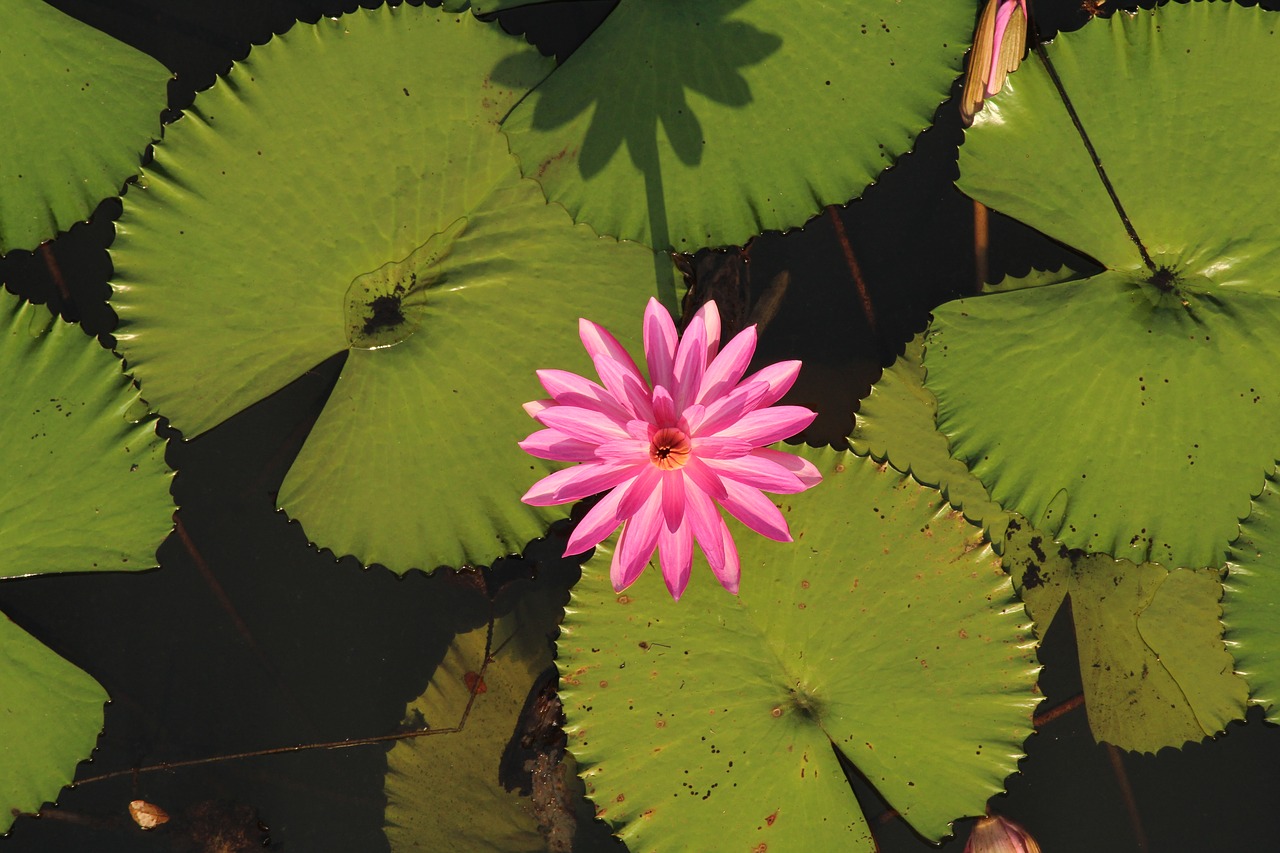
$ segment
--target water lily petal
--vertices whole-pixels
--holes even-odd
[[[816,413],[806,408],[798,406],[777,406],[747,413],[739,420],[720,431],[719,436],[741,439],[757,446],[767,445],[794,436],[810,424],[816,417]]]
[[[742,378],[754,354],[757,343],[757,328],[753,325],[736,335],[714,359],[708,366],[704,374],[701,385],[694,399],[697,403],[707,403],[727,395]]]
[[[791,538],[785,519],[775,505],[757,489],[742,484],[733,479],[722,479],[726,492],[719,500],[722,506],[741,522],[754,531],[776,541],[789,542]]]
[[[535,432],[517,444],[526,452],[536,457],[549,460],[578,462],[589,461],[597,458],[597,446],[591,442],[587,442],[574,438],[554,429],[545,429]]]
[[[682,525],[671,531],[665,527],[659,532],[658,546],[660,558],[660,565],[664,581],[673,599],[678,600],[686,589],[691,572],[692,560],[692,536],[688,525]]]
[[[659,385],[654,388],[652,395],[653,424],[660,428],[675,426],[677,421],[675,403],[666,387]]]
[[[684,520],[685,508],[685,477],[678,471],[662,471],[661,483],[663,516],[668,531],[674,531],[681,526]]]
[[[725,556],[723,566],[718,569],[713,563],[712,567],[713,573],[717,579],[728,592],[735,595],[739,594],[740,582],[740,560],[735,543],[726,525],[721,520],[722,546]]]
[[[636,514],[650,497],[658,492],[661,482],[661,470],[647,463],[641,467],[635,481],[629,484],[622,495],[619,507],[619,517],[623,519],[630,519]]]
[[[571,406],[553,406],[536,413],[535,418],[544,425],[560,431],[574,438],[598,444],[628,437],[625,426],[602,412]]]
[[[695,435],[714,435],[742,418],[744,414],[758,408],[759,401],[770,391],[769,384],[757,382],[741,385],[728,395],[708,404],[703,417],[695,425],[691,419],[691,427]]]
[[[692,456],[680,471],[708,496],[717,500],[725,494],[725,488],[719,476],[700,459],[696,456]]]
[[[786,468],[798,477],[807,489],[822,482],[822,476],[816,467],[806,459],[792,453],[764,448],[758,448],[751,451],[751,455],[771,460]]]
[[[579,319],[579,331],[581,340],[586,350],[598,368],[601,360],[614,362],[632,374],[643,385],[644,380],[627,350],[619,343],[613,335],[601,326],[585,319]]]
[[[619,460],[628,459],[636,463],[649,462],[649,441],[629,437],[605,442],[593,448],[594,454],[592,458],[603,460]]]
[[[678,339],[677,330],[670,314],[656,299],[651,297],[647,305],[644,316],[643,333],[644,345],[651,384],[672,387],[674,378],[673,368]]]
[[[694,396],[701,383],[707,362],[706,325],[700,318],[702,312],[698,313],[685,331],[679,342],[674,367],[674,386],[670,389],[673,393],[678,411],[682,411],[690,404],[695,402]]]
[[[628,413],[624,420],[635,418],[652,420],[653,414],[650,401],[651,395],[648,384],[633,370],[612,359],[601,358],[595,360],[595,366],[606,387],[613,397],[626,408]]]
[[[619,591],[633,582],[641,573],[656,549],[659,535],[663,525],[660,504],[660,492],[654,491],[631,519],[627,521],[617,552],[620,563],[620,578],[623,582],[621,588],[617,583],[618,578],[615,578],[615,590]]]
[[[686,502],[685,515],[699,544],[704,552],[713,572],[722,569],[726,558],[722,538],[722,528],[726,528],[724,521],[714,502],[692,480],[685,480],[685,498]]]
[[[787,468],[770,459],[749,454],[733,460],[704,460],[708,466],[723,478],[730,478],[742,484],[753,488],[781,494],[795,494],[809,487]]]
[[[715,300],[710,300],[702,305],[696,312],[690,323],[690,327],[700,321],[705,331],[705,346],[706,350],[705,363],[710,363],[717,355],[722,331],[720,315]]]
[[[746,455],[754,449],[755,445],[741,439],[718,436],[708,436],[700,438],[696,438],[691,441],[691,448],[694,455],[701,459],[733,459]]]
[[[534,484],[521,499],[524,503],[535,506],[548,506],[575,501],[615,487],[635,477],[643,469],[633,463],[624,461],[602,461],[585,463],[553,473]]]
[[[570,536],[563,555],[568,556],[582,553],[598,544],[610,535],[622,522],[617,511],[619,502],[623,493],[623,487],[619,486],[609,492],[578,522]]]
[[[797,360],[793,360],[771,364],[744,379],[740,385],[746,385],[757,382],[763,382],[769,385],[769,390],[756,404],[757,408],[771,406],[779,400],[790,390],[799,374],[801,367],[801,362]]]
[[[535,371],[545,389],[558,404],[590,409],[603,412],[623,421],[633,417],[608,390],[591,380],[568,371],[547,369]]]
[[[527,414],[536,419],[539,413],[557,405],[555,401],[550,399],[532,401],[522,404],[522,407]]]

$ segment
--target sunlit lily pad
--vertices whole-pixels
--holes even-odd
[[[101,199],[118,194],[127,179],[138,173],[144,148],[160,135],[160,113],[165,108],[168,71],[154,59],[68,16],[40,0],[8,0],[0,33],[0,113],[5,117],[0,152],[0,255],[15,249],[31,249],[89,216]]]
[[[1221,87],[1220,79],[1269,79],[1280,58],[1276,14],[1225,3],[1190,3],[1098,20],[1045,48],[1150,263],[1149,267],[1122,221],[1045,66],[1038,60],[1026,62],[980,115],[961,150],[961,189],[1099,261],[1107,270],[1090,279],[953,302],[936,310],[926,345],[927,383],[938,399],[938,422],[955,455],[969,466],[997,500],[1073,548],[1173,566],[1218,566],[1280,450],[1274,426],[1280,416],[1280,336],[1280,218],[1275,216],[1280,166],[1271,154],[1280,124],[1280,91],[1273,87]],[[1258,119],[1230,125],[1203,121],[1203,104]],[[1026,192],[1031,174],[1054,192]]]
[[[1224,620],[1237,667],[1249,684],[1252,702],[1262,705],[1270,722],[1280,722],[1280,526],[1277,475],[1274,470],[1267,480],[1265,490],[1255,501],[1250,515],[1241,526],[1241,537],[1232,545],[1228,568],[1227,592],[1223,599]]]
[[[45,801],[55,800],[59,790],[71,782],[78,762],[89,757],[102,726],[103,704],[109,697],[94,679],[56,654],[0,613],[0,678],[5,688],[0,693],[0,832],[7,832],[17,812],[36,812]]]
[[[0,578],[54,572],[149,569],[157,565],[155,552],[172,527],[173,504],[168,490],[172,473],[164,463],[164,444],[121,368],[119,361],[76,327],[52,317],[47,309],[0,292],[0,438],[6,454],[2,463],[6,486],[0,493],[0,545],[5,555]]]
[[[608,580],[609,548],[602,546],[586,565],[565,618],[558,656],[570,741],[597,809],[635,852],[667,849],[874,850],[873,840],[831,747],[844,753],[902,816],[927,839],[940,840],[959,816],[978,814],[1014,768],[1029,730],[1036,668],[1030,651],[1023,607],[1013,599],[1010,582],[979,532],[931,490],[848,452],[803,450],[824,474],[821,486],[782,501],[795,542],[775,543],[733,526],[743,559],[741,596],[727,595],[705,566],[697,566],[684,597],[672,602],[655,570],[619,596]]]
[[[601,232],[685,252],[712,245],[741,244],[760,231],[798,227],[825,206],[855,197],[912,144],[946,96],[971,40],[975,12],[971,4],[922,0],[795,4],[781,0],[706,0],[694,3],[657,3],[646,0],[623,0],[575,53],[515,109],[504,125],[525,175],[539,180],[548,197]],[[487,12],[497,4],[472,3]]]
[[[550,469],[515,446],[530,430],[521,402],[542,396],[533,371],[539,367],[588,368],[575,331],[578,314],[630,333],[654,289],[655,254],[641,247],[599,238],[544,201],[535,183],[521,179],[496,122],[550,67],[550,61],[497,27],[419,7],[402,6],[302,24],[252,52],[170,129],[139,189],[129,192],[113,249],[119,345],[146,396],[190,439],[338,353],[349,351],[337,386],[280,489],[279,502],[319,545],[400,571],[490,561],[541,534],[556,513],[520,504],[519,495]],[[503,83],[489,74],[501,64]]]
[[[1069,550],[1020,521],[1011,521],[1003,554],[1019,592],[1042,635],[1069,595],[1078,649],[1086,709],[1093,737],[1129,750],[1152,753],[1166,746],[1177,748],[1223,731],[1228,722],[1243,717],[1248,687],[1233,671],[1232,658],[1222,640],[1220,571],[1181,569],[1171,571],[1150,563],[1137,564]]]

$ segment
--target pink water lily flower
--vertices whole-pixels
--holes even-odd
[[[742,379],[757,344],[755,326],[743,330],[720,351],[720,317],[713,301],[705,304],[694,316],[681,339],[669,313],[652,298],[645,311],[643,333],[649,380],[642,375],[627,352],[605,328],[580,319],[580,336],[603,384],[560,370],[538,370],[538,377],[551,399],[526,403],[525,410],[544,427],[519,444],[526,451],[539,458],[582,463],[544,477],[521,498],[526,504],[544,506],[576,501],[601,492],[608,492],[579,522],[566,547],[565,556],[585,552],[625,525],[612,558],[611,581],[618,592],[635,582],[657,549],[665,582],[673,598],[679,599],[689,581],[695,539],[719,582],[734,595],[739,591],[740,561],[720,506],[752,530],[777,541],[791,541],[785,518],[761,490],[784,494],[799,493],[822,480],[814,465],[792,454],[763,447],[798,433],[817,416],[801,406],[773,406],[792,386],[800,370],[800,361],[780,362]]]

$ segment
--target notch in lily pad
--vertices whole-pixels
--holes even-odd
[[[425,316],[427,305],[427,290],[443,283],[446,277],[439,265],[450,253],[457,239],[467,227],[467,217],[459,217],[441,232],[435,234],[401,261],[388,262],[375,270],[356,276],[347,291],[345,301],[346,335],[353,348],[371,350],[391,347],[404,341],[419,329]]]

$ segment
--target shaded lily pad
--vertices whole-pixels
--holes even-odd
[[[600,232],[679,251],[744,242],[761,231],[797,227],[827,205],[855,198],[911,144],[946,96],[971,40],[975,12],[970,4],[921,1],[797,4],[780,0],[710,0],[693,4],[623,0],[575,53],[516,108],[503,125],[526,176],[538,179],[548,197]],[[500,4],[472,3],[480,11],[491,11]]]
[[[5,5],[5,25],[0,30],[0,108],[5,128],[0,150],[0,255],[16,249],[32,249],[78,221],[87,219],[101,199],[117,195],[127,179],[137,174],[145,147],[160,136],[160,113],[165,108],[168,71],[159,62],[38,0],[12,0]]]
[[[742,554],[742,594],[732,597],[697,563],[686,594],[674,603],[654,570],[622,594],[614,594],[608,580],[609,547],[600,546],[574,589],[557,649],[570,742],[599,813],[636,852],[671,848],[873,850],[875,845],[832,748],[842,751],[911,825],[931,841],[949,834],[952,819],[980,812],[1015,766],[1030,725],[1036,669],[1028,646],[1024,610],[1013,598],[1010,583],[979,533],[934,492],[854,454],[803,448],[825,476],[821,487],[785,498],[783,505],[795,542],[774,543],[732,526]]]
[[[1242,717],[1249,688],[1233,671],[1232,658],[1222,641],[1220,570],[1177,569],[1171,572],[1160,566],[1071,551],[1018,520],[1009,522],[1004,557],[1019,593],[1043,634],[1069,595],[1075,629],[1087,715],[1094,738],[1130,750],[1153,753],[1165,746],[1177,748],[1223,731],[1228,722]]]
[[[954,302],[938,308],[926,342],[927,383],[938,399],[938,423],[953,449],[1003,507],[1016,511],[1072,548],[1180,567],[1221,566],[1229,543],[1280,452],[1272,426],[1280,415],[1280,378],[1271,367],[1280,353],[1279,219],[1267,215],[1280,189],[1280,167],[1269,153],[1280,126],[1280,92],[1269,86],[1222,89],[1214,81],[1222,77],[1267,79],[1280,57],[1275,13],[1223,3],[1190,3],[1094,21],[1078,32],[1064,34],[1045,49],[1144,250],[1131,238],[1043,62],[1029,60],[986,107],[961,147],[961,189],[1099,261],[1107,270],[1085,280]],[[1232,127],[1204,123],[1199,105],[1211,98],[1217,109],[1259,116],[1259,121]],[[1026,176],[1034,174],[1055,187],[1053,193],[1027,193]],[[1199,156],[1174,143],[1193,132]],[[1100,85],[1098,80],[1130,80],[1122,87]]]
[[[170,129],[139,189],[128,194],[113,250],[119,347],[148,398],[191,438],[280,388],[335,353],[350,351],[338,382],[280,491],[278,501],[319,545],[397,570],[486,562],[540,535],[556,513],[520,504],[518,496],[550,468],[515,446],[531,429],[519,403],[542,396],[533,371],[548,366],[586,371],[590,364],[575,335],[577,313],[631,334],[654,287],[655,254],[641,247],[599,238],[542,199],[535,183],[521,179],[496,122],[551,66],[524,43],[473,19],[405,5],[301,25],[252,52]],[[489,73],[499,64],[506,75],[500,84]]]
[[[0,437],[4,451],[5,488],[0,494],[0,546],[6,554],[0,577],[62,572],[147,569],[156,566],[155,552],[172,527],[173,502],[168,491],[172,474],[164,462],[164,443],[155,433],[155,422],[122,372],[119,361],[76,327],[52,317],[46,309],[0,292],[0,402]]]
[[[73,780],[76,764],[90,755],[102,726],[103,705],[109,697],[92,677],[66,661],[0,613],[0,678],[5,688],[0,694],[0,832],[7,832],[18,812],[36,812],[44,802],[55,798],[59,790]]]

